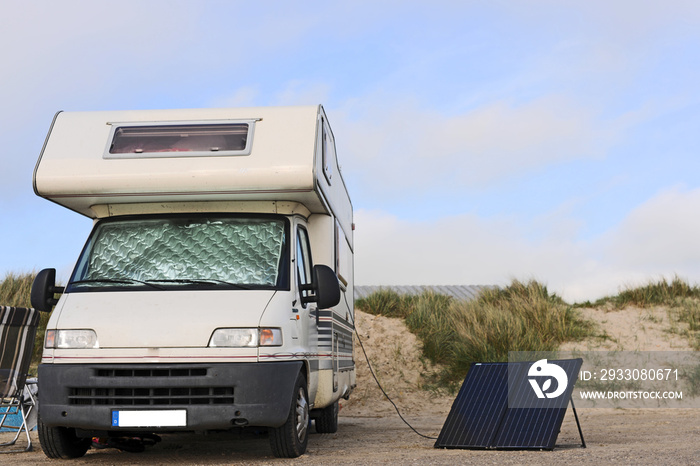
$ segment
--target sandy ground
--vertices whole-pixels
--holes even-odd
[[[113,450],[90,450],[85,457],[72,461],[73,464],[147,464],[159,465],[180,464],[220,465],[229,464],[303,464],[324,465],[331,464],[548,464],[672,464],[679,465],[700,464],[700,415],[693,410],[609,410],[591,409],[580,413],[587,448],[578,448],[580,442],[572,414],[567,412],[555,451],[486,451],[433,449],[434,440],[422,439],[411,431],[395,416],[362,417],[345,415],[341,417],[338,434],[311,434],[307,453],[303,457],[292,460],[279,460],[270,454],[267,435],[225,433],[206,435],[165,435],[162,442],[142,453],[130,453]],[[34,433],[35,449],[29,453],[19,453],[1,457],[2,464],[29,465],[56,462],[45,457]],[[419,431],[434,435],[438,434],[444,420],[444,415],[427,414],[407,417]],[[1,434],[1,438],[6,439],[9,434]]]
[[[684,351],[691,350],[687,340],[678,334],[668,331],[673,327],[681,327],[685,324],[678,324],[671,321],[665,308],[660,307],[645,309],[633,307],[629,307],[622,310],[618,310],[599,308],[589,308],[580,310],[584,317],[598,323],[608,338],[604,340],[592,340],[564,344],[560,349],[564,351],[575,349],[579,350],[642,351]]]
[[[446,450],[433,448],[434,440],[422,438],[409,429],[399,418],[371,379],[359,347],[356,356],[358,387],[349,401],[343,402],[337,434],[311,434],[307,453],[303,457],[292,460],[275,459],[271,454],[266,433],[249,431],[209,434],[164,435],[162,442],[142,453],[130,453],[113,450],[90,450],[84,458],[74,460],[73,464],[319,464],[554,464],[571,463],[594,464],[700,464],[700,409],[578,409],[587,448],[580,448],[580,440],[572,411],[566,413],[555,451],[496,451]],[[421,361],[419,345],[400,320],[368,315],[358,312],[357,325],[362,340],[379,378],[406,418],[420,433],[434,437],[438,436],[454,398],[422,390],[424,379],[420,374],[430,374],[433,368]],[[611,311],[590,309],[583,312],[602,324],[611,338],[604,341],[592,341],[569,345],[582,349],[601,349],[688,350],[687,342],[669,333],[666,313],[664,309]],[[34,432],[34,451],[0,457],[0,463],[22,465],[53,462],[44,456]],[[9,441],[10,434],[2,433],[0,441]]]

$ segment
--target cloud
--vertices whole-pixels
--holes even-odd
[[[433,222],[403,220],[381,211],[357,210],[355,221],[357,228],[355,233],[356,255],[356,283],[380,285],[481,284],[507,284],[512,278],[527,279],[532,278],[561,285],[579,265],[591,266],[585,255],[585,248],[566,237],[549,237],[538,240],[528,240],[518,219],[505,217],[485,219],[472,214],[445,217]],[[543,224],[536,227],[548,228]]]
[[[603,126],[596,119],[592,111],[584,105],[560,96],[548,96],[517,105],[504,101],[493,102],[455,115],[448,115],[407,102],[389,102],[384,105],[365,109],[347,108],[332,113],[333,126],[338,128],[340,151],[344,154],[345,168],[367,188],[376,191],[394,190],[395,196],[417,189],[424,190],[436,187],[481,188],[494,181],[525,173],[530,173],[548,165],[583,158],[602,158],[617,134],[613,126]]]
[[[663,190],[631,211],[620,223],[601,240],[606,255],[617,265],[644,271],[653,271],[657,273],[689,273],[700,276],[700,217],[696,214],[700,206],[700,188],[687,190],[681,187],[671,187]]]
[[[615,294],[625,287],[645,284],[650,281],[677,275],[693,283],[700,282],[700,220],[695,213],[700,205],[700,188],[688,190],[674,187],[662,191],[638,206],[616,225],[600,236],[585,240],[576,240],[581,222],[567,215],[565,207],[529,220],[512,216],[485,218],[473,214],[446,216],[434,221],[408,221],[379,210],[357,210],[356,215],[356,283],[376,285],[450,285],[459,284],[506,285],[514,278],[522,280],[537,279],[570,302],[578,302]],[[542,231],[541,237],[532,238],[530,231]]]

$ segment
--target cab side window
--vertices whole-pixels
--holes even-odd
[[[310,285],[312,281],[312,264],[308,236],[307,232],[303,227],[298,227],[297,232],[296,257],[297,271],[298,280],[301,298],[302,298],[302,305],[305,306],[305,299],[309,297],[311,291],[302,289],[304,285]]]

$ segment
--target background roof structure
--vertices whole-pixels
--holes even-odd
[[[493,286],[479,285],[458,285],[440,286],[436,285],[428,286],[395,286],[354,286],[354,299],[365,298],[371,294],[382,289],[391,289],[399,294],[412,295],[417,295],[421,294],[425,291],[432,291],[436,293],[450,296],[456,299],[465,300],[471,300],[477,298],[480,293],[485,289],[491,288]]]

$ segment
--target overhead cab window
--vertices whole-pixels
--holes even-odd
[[[113,124],[109,145],[103,158],[140,158],[249,155],[251,149],[254,124],[254,119],[236,122],[197,124]]]
[[[303,227],[298,227],[297,232],[297,245],[296,249],[297,263],[297,272],[301,298],[302,298],[302,306],[305,306],[306,302],[310,296],[310,291],[306,288],[312,284],[312,263],[308,235],[307,231]]]

